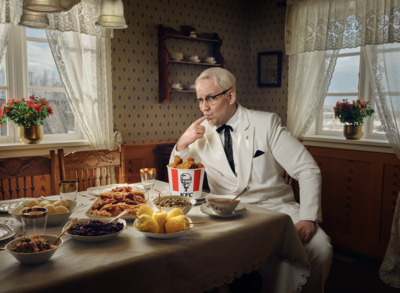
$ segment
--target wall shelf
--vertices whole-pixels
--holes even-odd
[[[177,31],[169,27],[166,27],[160,24],[158,27],[158,56],[159,78],[159,104],[166,100],[170,103],[171,101],[171,93],[192,93],[196,91],[192,90],[172,90],[168,81],[168,65],[186,65],[191,66],[214,67],[224,67],[224,59],[220,51],[222,41],[216,33],[211,34],[205,33],[201,34],[197,34],[197,37],[190,37],[182,32]],[[183,40],[193,42],[205,42],[211,47],[212,55],[216,60],[215,64],[203,62],[195,62],[183,60],[179,61],[170,59],[170,58],[166,43],[167,39]]]

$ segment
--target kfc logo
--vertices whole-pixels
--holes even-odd
[[[185,190],[186,193],[192,182],[192,176],[188,173],[183,173],[182,175],[181,173],[180,179],[181,183]]]

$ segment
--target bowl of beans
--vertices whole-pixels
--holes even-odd
[[[53,243],[57,237],[53,235],[36,235],[34,236],[24,237],[16,239],[10,242],[6,245],[5,250],[21,263],[24,264],[37,264],[42,263],[48,261],[62,244],[63,240],[59,238],[56,243]]]
[[[109,223],[109,219],[99,218],[82,218],[77,220],[79,221],[69,229],[66,233],[68,235],[72,238],[78,241],[89,242],[96,242],[109,240],[115,238],[126,229],[127,225],[125,219],[119,219],[113,223]],[[64,226],[64,228],[68,226],[69,222]]]
[[[160,209],[167,212],[167,213],[173,209],[174,208],[180,208],[185,215],[190,211],[193,206],[192,199],[184,196],[172,195],[163,195],[159,198],[155,198],[153,201],[154,208],[162,208]]]

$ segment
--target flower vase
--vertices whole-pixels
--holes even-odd
[[[42,140],[43,136],[43,125],[34,125],[28,128],[22,127],[18,127],[19,137],[20,141],[25,144],[36,144],[40,142]]]
[[[363,125],[344,125],[344,129],[343,132],[346,139],[353,140],[359,140],[363,135]]]

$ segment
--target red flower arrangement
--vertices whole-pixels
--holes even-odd
[[[47,100],[43,98],[37,98],[32,94],[27,101],[23,97],[21,101],[16,99],[7,101],[6,103],[2,105],[0,113],[0,126],[4,126],[7,120],[12,121],[18,125],[23,127],[28,128],[34,125],[43,125],[43,120],[53,113],[53,111],[49,104]]]
[[[347,99],[343,99],[341,103],[338,101],[333,109],[334,110],[335,118],[339,118],[340,122],[351,125],[363,125],[364,118],[372,116],[374,112],[374,109],[370,107],[370,102],[368,101],[364,102],[359,99],[355,101],[353,100],[350,104]]]

